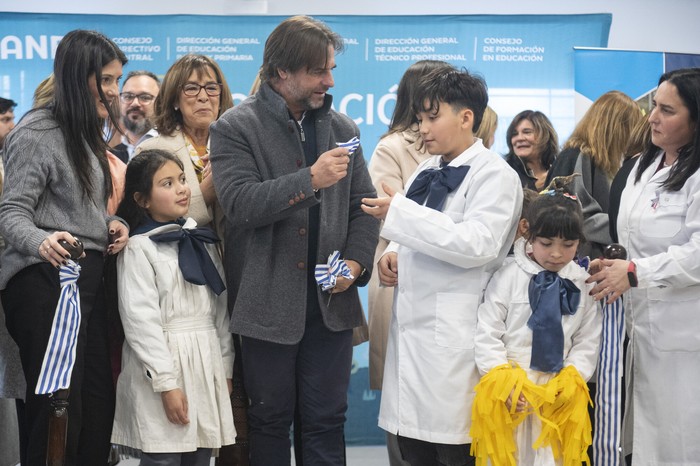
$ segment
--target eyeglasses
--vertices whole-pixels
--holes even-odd
[[[182,86],[183,93],[187,96],[194,97],[199,95],[202,89],[204,89],[207,95],[212,97],[221,95],[222,89],[222,83],[209,83],[205,85],[201,85],[194,83],[188,83]]]
[[[145,93],[137,95],[132,93],[126,92],[120,93],[120,98],[122,102],[127,104],[131,103],[134,99],[138,99],[140,103],[144,104],[148,104],[152,102],[155,98],[152,94]]]

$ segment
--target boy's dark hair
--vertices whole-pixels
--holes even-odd
[[[585,239],[583,224],[584,223],[581,205],[577,198],[569,192],[566,186],[561,184],[561,179],[570,177],[556,177],[552,182],[549,187],[539,193],[529,206],[527,213],[525,217],[528,222],[528,239],[532,240],[536,237],[552,238],[561,237],[567,240],[578,240],[583,243]]]
[[[17,103],[10,99],[8,99],[0,97],[0,114],[4,114],[16,107]]]
[[[454,69],[454,66],[444,61],[430,60],[421,60],[409,66],[403,75],[398,85],[396,93],[396,103],[390,124],[388,134],[404,131],[409,128],[416,122],[416,113],[412,107],[412,100],[420,83],[424,76],[439,69]]]
[[[169,161],[176,163],[180,168],[184,170],[183,164],[178,157],[167,151],[158,149],[152,149],[143,151],[137,155],[128,163],[125,177],[124,196],[115,214],[125,220],[129,225],[132,232],[146,220],[147,212],[136,202],[135,194],[140,193],[148,197],[151,193],[153,186],[153,178],[157,171]]]
[[[421,81],[414,98],[413,107],[415,113],[426,112],[438,112],[440,103],[446,103],[452,106],[455,110],[470,109],[474,115],[472,131],[476,132],[480,126],[488,101],[488,95],[486,82],[482,77],[470,73],[465,69],[460,70],[440,68],[428,73]]]

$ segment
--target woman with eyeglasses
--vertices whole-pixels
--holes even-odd
[[[154,122],[159,134],[141,143],[135,150],[135,155],[146,149],[161,149],[175,154],[183,162],[186,178],[191,190],[191,199],[188,217],[192,217],[199,226],[212,226],[221,239],[223,235],[223,215],[217,214],[218,205],[212,180],[209,162],[209,125],[216,120],[228,109],[234,106],[231,93],[222,71],[215,61],[203,55],[188,54],[177,60],[169,69],[163,79],[160,90],[155,102]]]

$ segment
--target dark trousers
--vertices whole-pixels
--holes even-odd
[[[475,458],[470,455],[471,444],[463,444],[457,445],[433,443],[401,436],[399,432],[398,439],[398,444],[401,454],[403,460],[414,466],[473,466],[475,463]]]
[[[86,257],[80,260],[81,272],[78,282],[82,316],[76,352],[76,359],[71,378],[70,388],[66,450],[66,465],[106,465],[109,453],[111,431],[114,412],[114,393],[107,341],[107,326],[102,283],[103,259],[101,252],[88,251]],[[26,466],[45,466],[46,460],[50,400],[48,395],[34,395],[35,389],[49,338],[60,291],[59,271],[46,262],[27,267],[13,277],[1,295],[8,331],[19,347],[21,361],[27,384],[26,400],[23,409],[18,410],[21,429],[21,465]]]
[[[242,337],[242,356],[245,388],[251,403],[248,411],[249,421],[250,457],[252,466],[288,466],[290,462],[290,428],[294,420],[296,404],[302,427],[301,437],[303,466],[343,466],[345,457],[344,428],[348,388],[352,358],[352,331],[331,332],[325,326],[319,313],[307,317],[305,332],[300,344],[292,345],[283,345],[246,337]]]
[[[139,466],[209,466],[212,452],[212,448],[199,448],[193,452],[177,453],[148,453],[142,452]]]

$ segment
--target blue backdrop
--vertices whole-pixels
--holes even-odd
[[[612,17],[608,14],[545,16],[318,16],[345,39],[346,51],[336,58],[334,108],[352,117],[360,127],[365,157],[369,158],[380,136],[386,131],[394,106],[398,81],[407,67],[419,59],[444,60],[481,74],[489,85],[490,105],[499,113],[499,128],[494,149],[505,153],[505,129],[514,115],[526,108],[541,110],[549,115],[562,138],[574,127],[574,97],[573,46],[606,47]],[[15,113],[19,116],[30,108],[34,89],[51,71],[56,46],[65,33],[76,28],[96,29],[113,38],[130,58],[124,72],[144,68],[162,76],[175,59],[186,53],[208,54],[220,63],[237,103],[246,97],[260,65],[266,37],[283,18],[271,16],[135,16],[34,14],[0,13],[0,95],[19,102]],[[376,426],[379,400],[378,394],[367,389],[367,344],[357,347],[350,391],[347,436],[348,444],[383,443],[383,435]]]

